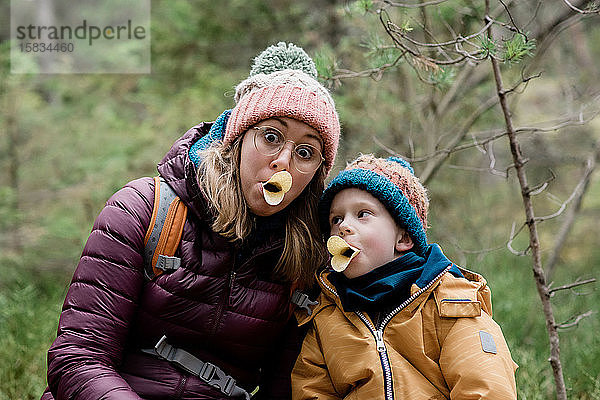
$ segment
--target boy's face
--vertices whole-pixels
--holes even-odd
[[[348,188],[340,191],[333,199],[329,212],[330,235],[336,235],[341,237],[352,246],[360,250],[344,271],[344,275],[349,278],[361,276],[393,260],[413,247],[413,242],[405,230],[398,226],[385,207],[379,200],[366,191],[356,188]]]

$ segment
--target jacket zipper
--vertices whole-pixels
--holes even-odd
[[[384,375],[384,391],[386,400],[394,400],[393,391],[393,384],[391,371],[391,367],[387,353],[387,349],[383,340],[383,329],[380,330],[376,329],[369,319],[361,312],[357,310],[356,314],[366,326],[374,337],[376,342],[376,346],[380,359]],[[322,284],[338,298],[338,295],[336,291],[324,282],[321,276],[319,278]]]
[[[377,329],[373,324],[361,311],[354,312],[370,331],[374,337],[376,342],[376,346],[380,359],[384,375],[384,384],[385,400],[394,400],[393,387],[393,383],[391,369],[386,347],[383,338],[383,332],[386,326],[394,316],[407,306],[424,292],[426,291],[446,273],[451,268],[452,263],[426,285],[415,293],[393,310],[385,316]],[[320,275],[319,279],[324,286],[337,297],[339,297],[336,291],[324,282]]]
[[[236,274],[235,270],[237,255],[235,252],[233,259],[232,267],[229,272],[225,289],[223,294],[217,306],[217,310],[215,312],[215,317],[214,324],[211,331],[214,335],[218,330],[218,328],[226,307],[229,304],[230,300],[231,289],[233,285],[235,278]]]
[[[174,395],[173,398],[175,399],[179,399],[181,398],[184,391],[187,379],[188,378],[184,375],[182,375],[179,382]]]
[[[233,287],[234,282],[236,277],[236,271],[231,271],[229,277],[228,287],[227,296],[227,306],[230,306],[231,304],[231,290]]]
[[[393,385],[391,367],[387,353],[387,349],[383,340],[383,330],[376,329],[369,319],[360,311],[356,311],[355,313],[367,327],[371,332],[375,338],[377,350],[379,355],[384,375],[384,384],[385,400],[394,400],[393,389]]]
[[[237,251],[234,254],[232,266],[228,276],[227,284],[223,295],[219,303],[215,312],[216,318],[215,316],[214,324],[211,330],[213,334],[216,334],[222,317],[225,311],[226,306],[230,306],[230,297],[232,288],[237,274],[236,269],[236,262],[238,255]],[[271,247],[253,255],[240,265],[240,269],[241,268],[248,263],[257,257],[265,254],[275,249],[275,247]]]

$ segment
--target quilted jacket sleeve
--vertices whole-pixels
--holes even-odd
[[[336,392],[326,366],[324,358],[314,325],[311,326],[304,340],[300,354],[297,360],[292,373],[292,400],[306,400],[310,399],[329,400],[342,399]]]
[[[512,359],[507,345],[500,328],[486,312],[482,312],[480,317],[442,319],[447,328],[445,338],[442,342],[439,363],[442,372],[450,390],[450,398],[463,400],[476,399],[501,400],[516,399],[515,371],[517,366]]]
[[[142,253],[144,236],[151,216],[153,197],[153,182],[149,177],[131,182],[109,199],[95,222],[70,285],[61,313],[57,336],[48,353],[48,385],[55,399],[139,399],[138,395],[131,389],[115,368],[121,363],[124,347],[130,324],[138,303],[138,297],[144,281]]]

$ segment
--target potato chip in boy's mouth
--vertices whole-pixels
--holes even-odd
[[[327,249],[332,255],[331,263],[332,267],[335,271],[340,272],[344,271],[352,260],[360,251],[360,250],[348,244],[344,239],[339,236],[331,236],[327,242]]]

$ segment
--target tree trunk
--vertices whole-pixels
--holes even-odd
[[[567,396],[560,356],[559,338],[548,287],[546,282],[541,260],[541,251],[535,215],[531,198],[531,193],[524,167],[526,161],[522,155],[513,124],[511,113],[508,107],[505,89],[503,85],[499,63],[497,59],[492,56],[490,58],[498,96],[504,118],[514,164],[521,190],[522,199],[526,217],[526,223],[529,229],[529,245],[532,255],[532,267],[538,293],[541,300],[546,321],[546,326],[550,344],[550,362],[553,372],[558,400],[566,400]],[[491,26],[488,30],[488,36],[493,38]],[[489,10],[489,0],[486,0],[486,10]]]

